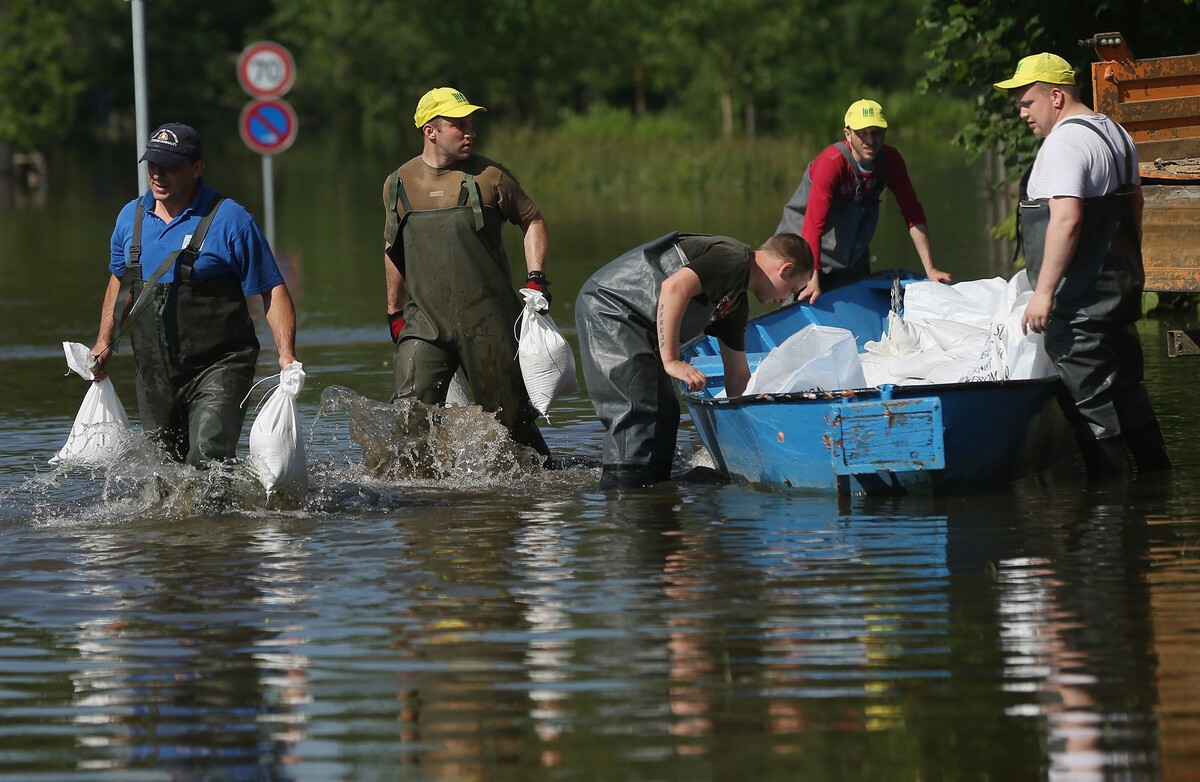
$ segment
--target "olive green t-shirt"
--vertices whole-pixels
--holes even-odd
[[[503,166],[479,155],[474,155],[441,169],[431,167],[418,156],[404,163],[398,171],[413,210],[429,210],[455,207],[459,202],[464,172],[473,175],[479,188],[483,208],[496,209],[510,224],[521,225],[541,215],[537,205],[530,199],[514,176]],[[389,201],[388,184],[385,179],[383,190],[385,209],[390,211],[394,205]],[[385,221],[385,245],[389,240],[388,229]],[[403,215],[403,203],[395,207]]]
[[[731,238],[719,236],[682,237],[680,246],[688,260],[688,265],[699,277],[703,293],[693,298],[704,305],[716,304],[712,323],[705,329],[705,333],[718,339],[734,350],[745,350],[745,330],[749,315],[747,292],[749,282],[751,251],[747,245]]]

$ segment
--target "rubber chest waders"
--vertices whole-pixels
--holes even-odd
[[[186,247],[172,252],[149,280],[143,280],[140,260],[142,225],[146,210],[138,203],[131,244],[117,309],[122,310],[126,288],[135,296],[129,326],[137,372],[136,389],[143,431],[161,442],[172,458],[196,465],[212,460],[233,458],[240,436],[246,410],[240,405],[250,388],[260,347],[238,277],[230,275],[200,280],[192,279],[193,267],[222,196],[215,195]],[[174,282],[157,283],[166,269],[176,268]],[[121,319],[118,311],[115,332],[119,336]]]
[[[392,173],[388,185],[393,207],[389,216],[389,244],[400,242],[404,258],[398,266],[404,277],[406,299],[404,309],[406,323],[394,351],[394,399],[415,398],[427,404],[444,404],[451,379],[461,365],[477,404],[495,415],[517,441],[547,456],[550,452],[535,423],[538,413],[530,405],[518,362],[515,329],[522,305],[512,286],[510,267],[501,242],[502,219],[493,209],[483,209],[475,177],[464,173],[459,202],[452,208],[414,211],[396,172]]]
[[[1133,153],[1126,139],[1124,174],[1117,189],[1105,196],[1083,199],[1083,219],[1076,251],[1054,297],[1051,316],[1045,335],[1045,346],[1075,404],[1066,408],[1081,443],[1089,439],[1102,440],[1119,436],[1122,430],[1158,424],[1144,386],[1142,349],[1133,324],[1139,318],[1144,277],[1134,204]],[[1032,169],[1023,176],[1020,188],[1019,249],[1024,251],[1028,279],[1035,290],[1043,261],[1050,208],[1048,199],[1029,200],[1027,187]],[[1067,119],[1062,122],[1081,125],[1095,131],[1109,148],[1116,165],[1121,161],[1116,150],[1099,127],[1079,119]]]
[[[625,253],[595,273],[582,287],[576,302],[576,321],[583,371],[589,397],[605,429],[602,460],[605,472],[622,471],[645,474],[645,484],[669,479],[674,458],[680,411],[675,382],[663,369],[657,343],[656,313],[661,282],[688,263],[680,241],[693,235],[674,232]],[[686,308],[680,332],[681,344],[700,335],[709,324],[719,302],[706,306],[693,299]]]
[[[827,227],[821,238],[821,253],[819,263],[821,276],[820,283],[822,291],[829,291],[867,277],[870,273],[870,254],[869,245],[877,227],[882,192],[886,186],[883,153],[877,158],[874,170],[875,187],[868,192],[866,180],[846,143],[840,141],[836,146],[845,158],[856,181],[855,195],[852,200],[831,199]],[[811,163],[806,169],[801,183],[787,208],[798,212],[802,222],[812,190]],[[777,232],[786,230],[782,222]],[[798,226],[794,233],[800,233]]]

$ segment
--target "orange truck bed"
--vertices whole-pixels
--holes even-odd
[[[1079,44],[1094,47],[1098,60],[1092,64],[1094,109],[1119,122],[1131,135],[1138,150],[1145,202],[1142,246],[1146,273],[1146,291],[1200,292],[1200,54],[1135,60],[1124,36],[1119,33],[1100,33]]]

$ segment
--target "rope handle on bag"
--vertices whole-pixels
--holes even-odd
[[[275,378],[281,378],[282,372],[267,376],[254,383],[246,395],[240,403],[239,407],[244,407],[254,390],[262,383]],[[278,385],[268,390],[258,402],[254,411],[256,413],[272,391],[276,391],[280,386]]]

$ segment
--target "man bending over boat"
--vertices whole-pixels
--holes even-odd
[[[799,235],[789,233],[772,236],[757,251],[730,237],[673,232],[625,253],[596,272],[581,288],[576,304],[576,319],[585,381],[592,404],[605,428],[600,489],[645,487],[670,478],[680,412],[673,379],[684,382],[692,391],[704,388],[705,375],[680,358],[680,344],[707,333],[719,340],[728,396],[741,395],[751,376],[745,352],[745,331],[749,314],[748,291],[762,303],[791,301],[809,283],[814,267],[811,249]]]
[[[883,189],[890,188],[894,194],[927,277],[933,281],[949,283],[952,277],[934,266],[925,215],[909,177],[904,159],[896,148],[884,143],[888,124],[880,103],[862,98],[848,108],[844,120],[844,141],[831,145],[818,154],[806,168],[801,183],[785,207],[776,233],[794,232],[803,235],[818,259],[817,272],[799,298],[812,303],[823,291],[829,291],[867,277],[870,273],[870,243],[877,226]]]

